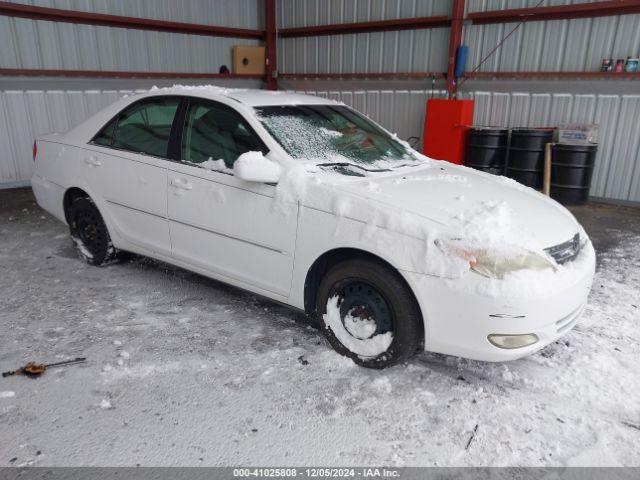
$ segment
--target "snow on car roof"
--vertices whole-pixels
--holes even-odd
[[[336,101],[315,96],[284,91],[273,91],[254,89],[226,88],[212,85],[192,86],[175,85],[172,87],[163,87],[165,88],[152,87],[146,94],[171,94],[194,95],[214,99],[222,96],[230,98],[249,106],[264,106],[287,105],[312,104],[337,104],[342,103]]]

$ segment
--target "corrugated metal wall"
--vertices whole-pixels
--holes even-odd
[[[157,71],[174,72],[217,72],[221,64],[231,66],[231,46],[236,45],[259,45],[257,40],[203,36],[52,22],[0,16],[0,68]],[[216,0],[214,9],[211,2],[201,0],[162,1],[124,0],[105,1],[93,0],[75,0],[59,1],[47,0],[21,3],[43,6],[157,19],[257,29],[262,28],[262,0]]]
[[[87,12],[146,18],[162,20],[242,28],[257,29],[262,28],[263,22],[263,9],[257,7],[262,5],[262,0],[143,0],[10,0],[14,3]]]
[[[565,71],[598,70],[603,58],[623,58],[640,55],[640,14],[597,18],[533,22],[522,26],[481,66],[480,71]],[[446,72],[449,35],[449,28],[436,28],[426,30],[368,33],[319,37],[287,38],[279,40],[279,71],[289,73],[410,72]],[[450,14],[452,0],[280,0],[277,25],[282,28]],[[517,24],[469,25],[464,28],[464,42],[469,45],[468,70],[473,69]],[[465,9],[469,12],[538,6],[540,0],[467,0]],[[584,3],[596,0],[544,0],[540,6]]]
[[[625,59],[629,56],[637,56],[640,51],[640,14],[585,19],[559,20],[527,23],[521,26],[481,67],[478,71],[598,71],[603,58]],[[468,67],[475,67],[518,24],[509,23],[490,25],[470,25],[464,29],[464,42],[469,45]]]
[[[17,182],[30,178],[33,171],[33,162],[29,154],[35,135],[55,131],[64,132],[124,95],[132,92],[122,91],[7,91],[0,94],[0,103],[3,115],[0,115],[0,158],[13,160],[10,162],[0,161],[0,179],[5,182]]]
[[[547,93],[516,93],[472,91],[464,94],[464,98],[475,98],[474,123],[480,125],[519,127],[536,127],[575,122],[600,124],[599,147],[591,190],[591,196],[629,201],[640,202],[640,109],[640,95]],[[447,92],[440,90],[307,90],[306,93],[342,101],[363,112],[402,138],[422,137],[426,99],[445,97]]]
[[[301,38],[281,38],[278,42],[278,63],[280,71],[290,73],[320,73],[438,71],[446,70],[448,38],[448,28],[437,28],[407,31],[364,33],[359,34]],[[278,5],[278,24],[280,28],[416,17],[449,14],[451,9],[451,0],[424,1],[418,0],[279,0]]]
[[[638,33],[639,19],[635,16],[623,16],[524,23],[483,65],[478,71],[567,71],[598,70],[603,58],[624,58],[638,53],[640,45],[640,37]],[[517,23],[508,24],[470,25],[465,27],[463,40],[469,47],[468,68],[472,69],[510,32],[516,27]],[[589,3],[598,0],[544,0],[541,4],[539,0],[467,0],[465,6],[467,12],[477,12],[529,7]]]
[[[0,68],[149,71],[172,72],[217,72],[221,64],[231,65],[231,49],[233,45],[258,45],[257,40],[202,36],[42,21],[0,16]],[[16,79],[0,78],[0,187],[26,183],[32,174],[31,145],[36,135],[53,131],[63,131],[80,122],[121,95],[134,89],[177,83],[211,83],[206,81],[172,80],[118,80],[114,89],[108,80],[85,79],[63,80]],[[262,0],[142,0],[15,0],[19,3],[39,6],[135,17],[253,29],[262,29],[264,24],[264,9]],[[260,81],[223,82],[228,85],[260,87]]]

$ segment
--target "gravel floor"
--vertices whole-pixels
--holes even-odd
[[[0,466],[159,465],[602,465],[640,465],[640,374],[640,211],[601,205],[574,209],[593,239],[599,255],[597,276],[585,317],[569,335],[529,358],[503,364],[491,364],[426,353],[416,356],[409,364],[381,371],[362,370],[333,352],[317,331],[305,325],[302,315],[242,291],[165,264],[138,257],[126,263],[100,268],[86,266],[77,259],[64,226],[39,209],[28,190],[0,191],[0,369],[10,370],[30,360],[55,361],[77,356],[88,356],[88,363],[50,371],[38,380],[16,377],[0,379]]]

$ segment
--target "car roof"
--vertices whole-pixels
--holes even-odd
[[[176,85],[172,87],[162,88],[154,87],[147,92],[143,93],[142,96],[170,95],[182,95],[202,97],[202,98],[217,99],[224,97],[232,99],[242,104],[253,107],[262,106],[291,105],[296,105],[305,104],[309,105],[332,104],[338,104],[342,102],[315,96],[284,91],[275,91],[252,89],[225,88],[212,85],[196,86],[188,86]]]

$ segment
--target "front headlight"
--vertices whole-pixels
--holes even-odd
[[[496,279],[503,279],[507,274],[523,270],[536,270],[555,269],[554,263],[548,258],[541,254],[518,247],[505,247],[501,249],[494,247],[487,248],[467,246],[461,239],[449,242],[436,241],[436,244],[446,252],[459,258],[468,263],[471,270],[486,277]]]
[[[506,274],[522,270],[542,270],[555,267],[551,261],[539,254],[528,251],[505,253],[494,252],[485,250],[475,251],[472,259],[470,259],[470,268],[475,272],[488,278],[503,279]]]

